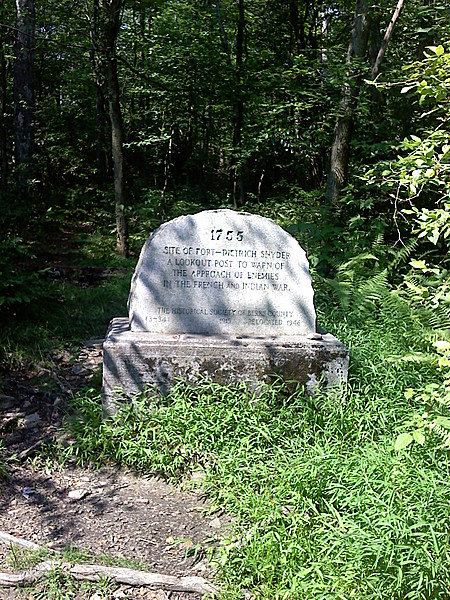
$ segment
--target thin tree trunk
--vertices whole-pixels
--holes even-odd
[[[333,141],[331,151],[330,168],[327,180],[326,195],[327,201],[332,205],[337,205],[341,191],[346,182],[349,158],[350,145],[354,122],[354,114],[357,104],[362,77],[361,70],[357,59],[362,59],[366,53],[368,37],[370,29],[370,18],[368,12],[368,0],[357,0],[356,4],[353,28],[347,54],[346,62],[349,67],[343,87],[339,113],[336,122]]]
[[[17,29],[14,75],[15,131],[15,154],[16,164],[20,166],[31,161],[34,150],[34,140],[33,123],[34,101],[33,60],[34,38],[34,5],[33,0],[16,0],[16,31]],[[23,173],[22,184],[29,178],[30,173]]]
[[[108,159],[106,154],[106,150],[108,146],[106,133],[107,119],[104,86],[104,76],[96,54],[98,50],[99,22],[99,0],[93,0],[93,15],[90,34],[91,38],[90,60],[92,65],[95,88],[96,88],[96,143],[97,165],[97,178],[100,183],[104,183],[107,179],[108,171]]]
[[[7,63],[5,55],[5,38],[2,27],[0,29],[0,185],[2,189],[6,189],[7,184],[8,168],[7,139],[7,135],[5,119],[7,96]]]
[[[290,0],[289,7],[290,35],[290,51],[291,55],[298,54],[301,50],[305,48],[304,21],[303,19],[299,24],[299,12],[298,7],[297,0]],[[295,48],[293,48],[293,39],[295,42]],[[306,13],[307,8],[305,8]]]
[[[245,196],[242,172],[242,167],[238,158],[240,152],[241,144],[244,106],[242,86],[242,71],[244,48],[245,18],[244,0],[239,0],[236,45],[236,57],[234,75],[236,88],[235,95],[235,99],[233,103],[233,127],[232,154],[230,164],[230,176],[233,200],[235,208],[245,203]],[[220,5],[220,0],[215,0],[217,20],[222,44],[228,65],[232,68],[232,62],[230,48],[223,22]]]
[[[129,251],[128,228],[127,220],[125,216],[125,207],[127,204],[127,192],[125,178],[124,137],[124,128],[120,105],[120,95],[117,71],[117,64],[115,60],[108,60],[106,81],[107,79],[109,112],[111,123],[111,139],[114,174],[115,202],[116,231],[117,235],[117,251],[124,256],[128,256]]]
[[[244,4],[244,0],[239,0],[238,11],[238,22],[236,42],[236,96],[233,108],[233,120],[234,124],[233,135],[232,161],[231,170],[233,181],[233,200],[235,208],[237,208],[245,203],[245,197],[241,161],[239,155],[241,150],[243,118],[244,106],[242,84],[242,72],[244,41],[245,19]]]
[[[404,0],[398,0],[397,5],[390,22],[387,28],[373,67],[371,75],[371,79],[374,80],[378,76],[380,69],[387,47],[392,36],[393,30],[396,23],[399,17],[404,4]]]
[[[125,214],[125,208],[127,204],[127,193],[125,172],[126,168],[124,153],[124,127],[120,104],[120,92],[117,68],[117,62],[115,54],[117,37],[119,32],[121,12],[125,0],[102,0],[99,9],[99,49],[102,68],[108,99],[109,115],[111,126],[111,147],[114,173],[115,207],[117,251],[124,256],[128,256],[129,249],[128,226]]]
[[[368,55],[370,64],[373,69],[381,46],[382,40],[380,29],[381,18],[381,14],[377,13],[372,17],[368,43]],[[378,113],[381,96],[379,89],[375,86],[370,86],[371,104],[371,116],[372,126],[374,126],[377,120],[376,116]]]

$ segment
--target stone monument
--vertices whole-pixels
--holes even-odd
[[[347,381],[349,350],[332,335],[317,332],[311,277],[305,253],[296,240],[271,220],[260,216],[228,210],[210,210],[174,219],[156,229],[144,244],[132,281],[128,304],[129,318],[116,318],[111,321],[103,347],[103,407],[105,415],[114,412],[116,401],[124,395],[130,397],[148,388],[167,393],[176,377],[194,383],[203,377],[225,384],[243,380],[254,386],[258,381],[268,381],[275,375],[299,381],[312,391],[319,383],[338,384]]]

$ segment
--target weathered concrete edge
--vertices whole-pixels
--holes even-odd
[[[176,378],[182,378],[193,384],[204,378],[225,384],[243,381],[254,387],[260,381],[269,382],[275,376],[281,375],[285,379],[299,381],[312,393],[320,385],[337,385],[347,383],[349,352],[347,347],[329,333],[313,339],[298,336],[260,337],[206,336],[190,334],[175,335],[130,331],[128,318],[112,319],[103,346],[103,411],[105,415],[113,414],[119,403],[149,388],[166,395]]]

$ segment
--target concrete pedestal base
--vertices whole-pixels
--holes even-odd
[[[306,337],[289,336],[267,337],[211,336],[188,334],[171,335],[130,330],[128,318],[116,318],[111,321],[103,347],[103,411],[105,415],[112,414],[120,401],[151,388],[163,394],[167,393],[177,377],[194,384],[201,378],[206,378],[222,384],[244,381],[253,386],[262,381],[269,382],[276,374],[287,380],[296,380],[303,384],[312,392],[320,384],[333,385],[347,382],[349,351],[342,343],[330,334],[316,334]]]

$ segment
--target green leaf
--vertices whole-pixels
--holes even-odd
[[[425,441],[425,437],[422,431],[418,429],[418,430],[413,431],[413,433],[412,435],[414,439],[419,445],[423,446]]]
[[[425,262],[422,260],[416,260],[412,259],[409,264],[413,267],[413,268],[423,270],[427,270],[427,266]]]
[[[437,244],[440,234],[440,233],[439,229],[434,229],[431,234],[427,236],[429,240],[430,241],[435,245]]]
[[[450,418],[441,416],[437,416],[435,419],[435,422],[440,425],[444,428],[446,429],[450,429]]]
[[[399,435],[396,440],[394,448],[396,452],[405,449],[407,446],[411,444],[413,440],[413,436],[409,433],[407,432]]]

